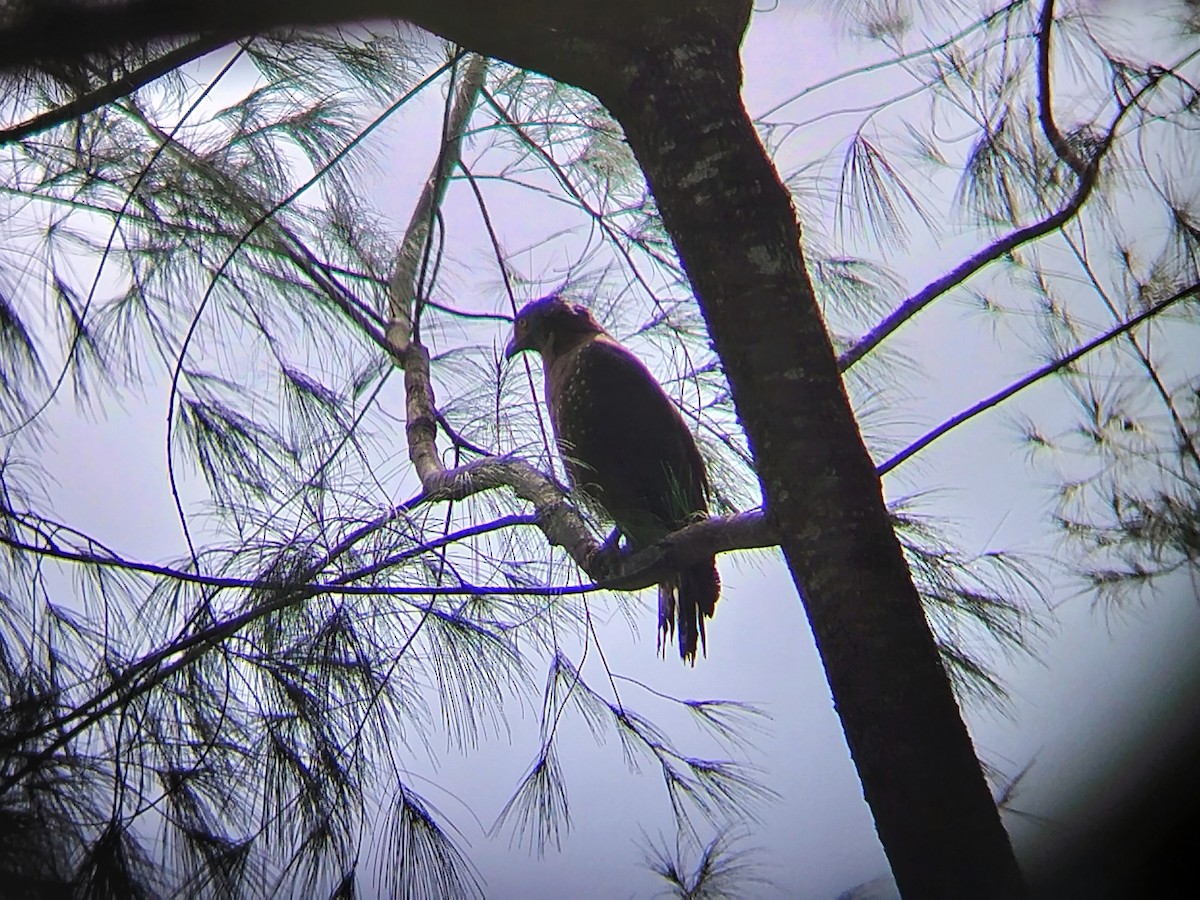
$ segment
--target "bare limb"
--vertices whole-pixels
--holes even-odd
[[[1129,111],[1135,108],[1145,94],[1159,82],[1159,75],[1147,72],[1147,81],[1116,113],[1096,151],[1081,173],[1078,186],[1067,202],[1055,212],[1039,221],[1017,229],[991,243],[905,300],[890,314],[838,358],[839,369],[843,374],[910,319],[943,294],[963,283],[988,265],[1021,246],[1056,231],[1076,216],[1090,197],[1097,183],[1101,163],[1114,142],[1119,126]]]
[[[188,34],[221,32],[226,40],[285,25],[320,25],[355,19],[385,18],[390,0],[344,0],[336,5],[318,0],[119,0],[42,0],[38,2],[5,3],[0,21],[0,69],[11,70],[27,67],[42,67],[62,61],[74,64],[89,53],[115,52],[132,45],[143,45],[155,39]]]
[[[667,536],[655,544],[634,554],[599,555],[593,558],[591,575],[597,578],[599,586],[613,590],[634,591],[660,583],[665,576],[693,563],[733,549],[752,549],[773,547],[779,545],[779,534],[762,511],[757,510],[724,517],[711,517],[683,528]]]
[[[1054,19],[1054,0],[1044,0],[1039,22],[1037,41],[1038,111],[1039,121],[1044,135],[1060,159],[1067,164],[1080,179],[1087,178],[1088,164],[1079,155],[1058,128],[1053,116],[1050,63],[1051,31]]]
[[[947,420],[877,468],[879,476],[886,474],[922,450],[943,435],[981,413],[998,405],[1033,384],[1061,370],[1097,348],[1128,332],[1132,329],[1178,302],[1200,291],[1200,284],[1194,284],[1155,304],[1133,317],[1108,330],[1070,353],[1051,362],[1010,385],[1001,391]]]
[[[140,67],[73,99],[69,102],[41,113],[17,125],[0,130],[0,146],[14,142],[65,123],[94,111],[151,83],[164,75],[229,43],[234,34],[217,33],[198,38],[167,51]]]
[[[477,54],[471,54],[444,123],[442,140],[436,164],[416,203],[397,256],[395,269],[390,283],[388,341],[397,352],[405,350],[415,336],[415,328],[419,320],[421,299],[418,294],[428,287],[421,284],[429,256],[428,240],[436,212],[440,209],[450,177],[460,158],[461,146],[468,121],[482,88],[487,69],[487,58]]]
[[[406,429],[410,458],[423,486],[422,498],[428,501],[458,500],[488,490],[503,487],[534,506],[535,523],[553,546],[562,546],[582,570],[604,587],[619,590],[637,590],[659,582],[661,573],[726,550],[774,546],[778,540],[761,511],[725,517],[714,517],[686,527],[634,555],[603,553],[586,521],[569,502],[567,491],[550,477],[523,460],[507,457],[487,457],[450,469],[443,466],[436,445],[437,416],[429,373],[429,354],[421,344],[412,343],[404,355],[407,424]]]

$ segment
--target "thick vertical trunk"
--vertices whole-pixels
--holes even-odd
[[[1024,893],[1021,875],[962,720],[899,545],[887,517],[879,480],[858,431],[804,264],[797,221],[789,197],[761,145],[740,101],[740,68],[733,40],[698,40],[639,56],[635,76],[619,94],[602,97],[624,126],[694,286],[752,447],[771,517],[782,535],[782,546],[811,623],[863,789],[900,889],[910,897],[1013,897]]]

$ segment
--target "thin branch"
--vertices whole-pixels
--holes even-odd
[[[146,165],[142,167],[129,190],[125,191],[120,208],[114,215],[107,209],[101,215],[113,216],[113,224],[109,232],[85,302],[77,318],[78,327],[74,331],[69,348],[53,384],[42,402],[20,422],[5,432],[0,432],[0,437],[6,437],[23,430],[40,417],[53,401],[70,372],[71,362],[83,338],[82,326],[93,301],[101,280],[106,262],[119,233],[121,221],[129,214],[129,209],[137,192],[159,157],[167,148],[166,143],[160,143],[152,152]],[[180,130],[246,51],[244,46],[226,62],[179,118],[170,132],[172,136]]]
[[[462,310],[445,304],[430,300],[426,300],[424,305],[430,308],[436,309],[440,312],[460,319],[502,322],[511,324],[513,316],[499,313]]]
[[[1118,127],[1126,115],[1160,79],[1158,73],[1147,73],[1147,81],[1128,102],[1120,107],[1109,126],[1103,140],[1081,176],[1076,191],[1059,210],[1038,222],[1019,228],[985,247],[905,300],[890,314],[855,344],[839,356],[839,370],[844,373],[914,316],[939,297],[967,280],[988,265],[1024,244],[1054,232],[1072,219],[1089,199],[1097,182],[1101,163],[1114,142]]]
[[[605,234],[628,268],[630,273],[652,301],[657,311],[665,320],[669,318],[668,312],[662,305],[655,291],[637,266],[628,247],[621,241],[621,237],[640,248],[640,242],[622,230],[618,230],[610,223],[608,215],[601,210],[593,207],[571,180],[567,172],[548,150],[528,134],[526,130],[489,91],[484,91],[484,99],[503,124],[507,126],[532,153],[543,161],[579,209],[583,210]],[[641,247],[655,262],[675,273],[682,273],[678,262],[660,257],[646,248]]]
[[[1051,43],[1051,32],[1054,20],[1054,0],[1045,0],[1040,16],[1037,41],[1038,111],[1039,120],[1043,133],[1059,158],[1068,165],[1081,180],[1087,178],[1088,164],[1078,154],[1058,128],[1053,116],[1051,89],[1050,53]]]
[[[0,534],[0,543],[22,551],[83,564],[116,567],[203,585],[217,590],[236,589],[268,593],[266,600],[213,626],[182,635],[116,674],[109,685],[51,725],[56,737],[0,786],[1,794],[109,712],[143,694],[201,658],[208,651],[258,619],[321,594],[435,596],[448,594],[564,596],[601,589],[636,590],[661,582],[664,572],[676,571],[687,562],[729,549],[772,546],[779,541],[761,512],[696,523],[636,554],[602,553],[582,516],[569,504],[565,490],[552,479],[521,460],[487,457],[448,470],[442,465],[434,443],[437,429],[427,350],[415,342],[400,357],[405,372],[408,451],[425,490],[411,502],[359,528],[326,555],[326,562],[345,551],[352,543],[419,503],[455,500],[503,485],[535,506],[533,517],[513,517],[513,522],[537,524],[551,544],[561,546],[596,583],[545,588],[476,586],[464,583],[438,587],[350,585],[367,572],[349,572],[329,582],[310,582],[320,569],[310,566],[308,574],[290,581],[226,578],[66,550],[50,545],[39,548]],[[429,606],[430,614],[447,616]]]
[[[594,584],[539,588],[477,585],[464,581],[450,585],[357,585],[349,583],[372,574],[410,553],[339,576],[327,582],[279,580],[268,577],[243,578],[200,574],[162,565],[47,546],[41,548],[0,533],[0,544],[35,556],[80,564],[142,573],[220,590],[233,589],[275,594],[271,599],[215,626],[185,636],[140,661],[140,665],[151,659],[188,649],[204,640],[206,635],[215,638],[229,637],[254,620],[320,594],[363,596],[425,596],[436,597],[448,594],[507,596],[524,596],[529,594],[553,596],[592,591],[598,587]],[[413,552],[426,552],[460,538],[515,525],[536,524],[530,516],[513,516],[429,542]]]
[[[173,70],[178,68],[228,44],[235,34],[219,32],[198,38],[166,52],[137,69],[82,95],[67,103],[39,114],[20,124],[0,130],[0,146],[17,141],[81,117],[98,109],[147,85]]]
[[[517,311],[516,297],[512,285],[512,277],[507,265],[499,237],[477,179],[466,165],[460,163],[460,168],[473,192],[482,221],[489,238],[497,265],[502,275],[507,296],[512,314],[510,321],[516,317]],[[542,445],[550,453],[551,442],[541,404],[534,403],[534,407]],[[532,368],[526,353],[522,359],[526,381],[531,395],[536,398],[537,394]],[[497,420],[499,417],[499,391],[496,395],[497,409]],[[485,98],[491,96],[485,92]]]
[[[1063,369],[1087,354],[1127,332],[1178,302],[1200,291],[1200,284],[1193,284],[1105,332],[1068,354],[1038,369],[999,392],[947,420],[877,468],[877,473],[881,476],[886,474],[922,450],[943,435],[976,416],[998,405],[1033,384]]]
[[[34,547],[3,536],[3,542],[23,551],[85,564],[116,567],[200,584],[215,590],[234,588],[275,594],[269,600],[207,629],[186,633],[115,674],[110,684],[39,733],[57,732],[56,738],[0,786],[2,793],[92,725],[117,708],[142,695],[167,678],[193,664],[210,649],[259,618],[319,594],[414,595],[438,596],[448,593],[490,594],[496,591],[463,584],[453,590],[448,588],[358,586],[345,584],[361,573],[349,573],[329,584],[308,583],[320,568],[311,568],[308,576],[282,583],[264,579],[230,579],[170,569],[165,567],[67,551],[54,547]],[[396,103],[299,189],[258,219],[238,242],[238,248],[281,207],[313,183],[321,174],[370,133],[386,115],[409,99],[411,93]],[[404,510],[395,510],[356,530],[350,540],[342,542],[328,555],[321,567],[347,550],[354,541],[401,515]],[[593,584],[538,590],[499,589],[502,594],[544,593],[557,595],[594,590]],[[226,257],[216,277],[227,267],[237,248]],[[447,68],[443,67],[426,79],[426,84]],[[419,497],[413,503],[423,502],[425,498]],[[213,288],[215,277],[204,298]]]
[[[295,233],[278,217],[273,217],[263,225],[259,234],[266,238],[265,248],[283,255],[313,282],[334,305],[370,340],[386,351],[389,347],[383,332],[376,324],[374,312],[365,306],[330,273],[327,266],[311,251],[301,237]],[[169,148],[190,167],[200,171],[231,198],[242,196],[236,181],[203,159],[169,133],[165,132],[148,119],[140,110],[131,104],[129,111],[136,121],[158,140],[160,146]],[[261,209],[251,208],[254,214],[261,214]]]
[[[487,70],[487,57],[471,53],[457,91],[445,117],[442,139],[436,163],[416,203],[397,255],[395,268],[390,282],[389,303],[389,322],[385,336],[396,352],[404,351],[413,337],[419,317],[422,300],[417,294],[424,286],[418,283],[428,260],[430,235],[434,218],[441,206],[451,175],[459,160],[466,127],[482,89]]]
[[[724,518],[715,518],[689,526],[636,554],[602,558],[589,534],[571,549],[584,552],[588,567],[604,574],[596,583],[545,588],[476,586],[463,583],[449,586],[403,586],[351,585],[363,572],[348,573],[326,583],[274,582],[268,579],[243,579],[204,575],[151,564],[70,551],[52,546],[37,547],[0,533],[0,544],[24,552],[81,564],[107,566],[161,576],[221,589],[240,589],[269,594],[265,600],[217,624],[181,636],[117,672],[108,686],[33,734],[8,735],[13,744],[40,734],[55,733],[55,738],[0,784],[0,796],[19,783],[27,774],[96,722],[197,661],[209,650],[261,618],[321,594],[412,596],[442,596],[449,594],[508,596],[587,594],[598,589],[637,590],[660,582],[665,572],[676,571],[685,563],[729,549],[774,546],[779,539],[760,511]],[[445,473],[455,489],[486,489],[501,474],[520,496],[526,490],[560,493],[559,488],[521,460],[496,463],[488,459],[485,465],[467,465]],[[562,500],[538,507],[533,521],[549,536],[566,522],[585,527],[577,512]],[[451,613],[414,603],[425,614],[460,621]],[[512,524],[528,524],[528,517],[512,517]],[[476,479],[462,471],[475,468]]]
[[[1147,349],[1142,346],[1135,335],[1131,332],[1127,334],[1129,343],[1168,412],[1183,452],[1192,458],[1200,471],[1200,452],[1175,403],[1152,360]],[[1086,243],[1082,249],[1069,236],[1066,243],[1086,274],[1093,287],[1114,318],[1119,319],[1120,314],[1117,308],[1104,289],[1087,256],[1086,239],[1081,230],[1081,240]]]
[[[441,411],[435,410],[435,418],[442,431],[446,433],[455,448],[468,451],[482,457],[494,457],[494,453],[472,442],[460,434],[445,418]]]
[[[199,300],[179,348],[172,371],[166,418],[166,437],[168,477],[178,517],[190,547],[191,539],[187,532],[187,519],[180,500],[173,456],[170,452],[175,428],[175,412],[185,358],[202,316],[219,283],[241,250],[259,230],[268,226],[279,212],[306,192],[361,144],[387,119],[438,78],[451,66],[447,63],[430,74],[381,113],[305,181],[254,219],[238,238],[219,264],[213,269],[207,285]]]
[[[1028,0],[1015,0],[973,22],[968,26],[944,39],[939,43],[888,59],[862,65],[856,68],[843,71],[807,86],[803,89],[779,102],[756,116],[756,120],[761,121],[808,95],[847,79],[863,74],[869,74],[939,53],[953,46],[975,31],[989,28],[993,22],[1009,14],[1018,7],[1024,5]]]

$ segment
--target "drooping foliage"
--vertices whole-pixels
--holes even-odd
[[[570,823],[565,718],[612,737],[631,768],[661,775],[663,800],[685,832],[747,815],[770,796],[739,739],[759,714],[741,703],[668,699],[609,670],[597,622],[632,599],[593,590],[513,494],[500,489],[450,500],[424,496],[407,460],[405,398],[385,337],[399,248],[418,232],[413,333],[430,351],[446,464],[517,454],[550,475],[556,471],[534,371],[504,365],[497,350],[516,304],[557,289],[581,300],[653,367],[699,437],[721,513],[751,510],[760,500],[727,385],[653,200],[615,123],[590,97],[532,74],[490,63],[461,136],[444,133],[467,58],[412,30],[359,29],[281,34],[224,45],[180,41],[19,81],[1,102],[0,218],[8,223],[0,269],[0,843],[0,865],[32,893],[65,883],[90,896],[312,892],[472,897],[483,890],[460,835],[410,774],[417,761],[509,734],[512,710],[534,698],[540,729],[499,824],[539,851],[560,841]],[[1029,426],[1031,444],[1068,457],[1059,520],[1089,556],[1087,575],[1108,591],[1197,564],[1197,380],[1188,355],[1197,274],[1195,197],[1180,139],[1197,114],[1195,51],[1169,34],[1131,43],[1077,10],[1014,1],[975,21],[938,25],[946,40],[910,47],[915,11],[893,2],[856,9],[892,78],[867,83],[879,96],[840,133],[830,165],[801,113],[813,87],[761,120],[805,223],[806,252],[867,438],[881,464],[912,441],[902,385],[927,363],[880,342],[917,311],[952,293],[1027,357],[1058,356],[1166,298],[1180,301],[1056,376],[1081,413],[1078,425]],[[1003,697],[988,660],[1029,642],[1037,575],[1003,552],[968,553],[946,540],[947,530],[897,500],[894,517],[947,664],[964,694]],[[444,197],[414,230],[397,159],[428,172],[449,140],[464,146]],[[130,408],[128,441],[152,448],[110,458],[70,444],[71,421]],[[974,249],[922,289],[897,274],[912,247],[967,234]],[[123,484],[123,507],[89,519],[62,487],[92,479]],[[688,743],[654,721],[681,711],[708,733]],[[703,852],[701,868],[721,861],[719,843]],[[144,519],[156,539],[120,523]]]

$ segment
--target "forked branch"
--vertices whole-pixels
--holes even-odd
[[[1079,175],[1076,188],[1059,209],[1037,221],[1014,230],[990,243],[909,297],[858,341],[839,356],[838,365],[843,374],[852,367],[910,319],[947,292],[964,283],[987,266],[1020,247],[1055,232],[1072,220],[1089,200],[1098,182],[1101,165],[1114,143],[1121,125],[1125,118],[1160,81],[1160,75],[1153,70],[1147,72],[1145,81],[1127,102],[1121,103],[1090,158],[1085,162],[1078,157],[1054,124],[1049,112],[1048,68],[1039,71],[1043,89],[1040,94],[1041,123],[1057,153],[1070,153],[1062,159]],[[1048,26],[1041,36],[1042,66],[1048,66]]]

